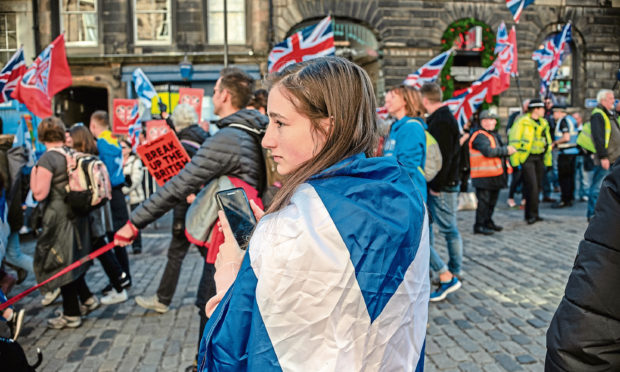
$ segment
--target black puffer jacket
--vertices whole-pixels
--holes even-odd
[[[178,137],[189,156],[191,159],[197,153],[198,149],[210,135],[197,124],[193,124],[178,132]]]
[[[611,172],[603,182],[593,218],[590,223],[580,244],[578,253],[566,287],[565,294],[551,322],[547,335],[547,353],[545,367],[545,371],[620,371],[620,181],[620,163],[616,162]]]
[[[258,138],[244,129],[227,127],[233,123],[239,123],[261,130],[265,129],[268,122],[267,117],[254,110],[243,109],[220,120],[217,125],[221,129],[213,136],[208,138],[191,160],[180,173],[169,181],[132,213],[130,220],[137,228],[143,228],[160,217],[173,207],[185,200],[187,196],[198,191],[201,187],[213,179],[223,175],[227,175],[238,178],[257,188],[264,172],[264,162]]]

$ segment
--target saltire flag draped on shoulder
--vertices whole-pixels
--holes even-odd
[[[541,79],[540,94],[545,96],[548,92],[550,82],[554,79],[560,66],[565,56],[566,44],[572,40],[571,24],[567,23],[564,27],[561,33],[556,34],[553,38],[548,39],[543,45],[543,47],[535,51],[532,56],[532,59],[537,62],[538,71]]]
[[[270,73],[280,71],[288,65],[320,57],[333,55],[335,54],[334,37],[333,27],[331,18],[329,15],[316,25],[307,27],[297,32],[286,39],[282,42],[274,46],[268,57],[268,70]]]
[[[142,126],[139,113],[139,105],[137,100],[132,109],[130,119],[128,130],[128,135],[133,151],[136,151],[139,144],[140,144],[140,140],[139,136],[142,130]]]
[[[37,57],[33,63],[27,70],[17,85],[11,96],[20,102],[25,104],[29,111],[40,118],[44,118],[53,115],[51,99],[54,95],[72,84],[72,78],[71,73],[66,56],[64,34],[61,34]]]
[[[137,96],[139,100],[146,109],[150,111],[152,104],[152,98],[156,96],[157,92],[152,84],[141,68],[136,68],[132,74],[134,86]]]
[[[522,12],[525,8],[526,7],[531,4],[534,3],[534,0],[506,0],[506,4],[510,12],[512,13],[514,21],[519,24],[520,17],[522,13]]]
[[[452,53],[452,49],[451,49],[440,54],[429,61],[413,73],[407,76],[403,83],[406,85],[414,87],[419,89],[425,83],[431,83],[437,80],[445,64]]]
[[[380,157],[368,158],[362,153],[343,160],[299,186],[287,206],[277,213],[265,216],[258,223],[235,281],[217,307],[205,328],[199,352],[198,371],[404,371],[422,371],[424,366],[424,349],[430,289],[428,276],[429,264],[429,226],[422,198],[408,175],[393,158]]]
[[[14,90],[19,82],[20,79],[26,70],[26,67],[23,48],[19,48],[3,68],[0,72],[0,103],[11,101],[11,94]]]

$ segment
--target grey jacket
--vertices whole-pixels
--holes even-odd
[[[187,196],[198,191],[213,179],[223,175],[239,178],[253,187],[257,188],[264,172],[264,162],[259,138],[245,130],[228,126],[234,123],[244,124],[263,131],[268,123],[267,117],[254,110],[243,109],[220,120],[217,124],[220,129],[214,136],[208,138],[191,160],[178,175],[171,179],[131,214],[130,220],[137,228],[143,228],[163,215],[176,205],[185,200]]]

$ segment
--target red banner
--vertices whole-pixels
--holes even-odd
[[[204,95],[204,90],[195,88],[179,88],[179,104],[184,103],[191,105],[195,109],[198,116],[197,124],[201,121],[202,107],[202,103]]]
[[[150,120],[145,123],[146,131],[146,141],[149,142],[153,141],[159,137],[169,132],[170,128],[165,120]]]
[[[168,132],[152,141],[150,141],[145,144],[138,146],[137,152],[149,172],[155,179],[159,186],[163,186],[167,181],[179,173],[190,160],[188,155],[182,146],[175,133],[169,130]]]
[[[138,103],[138,99],[114,99],[113,104],[113,133],[127,135],[130,126],[138,119],[134,116],[137,114],[137,109],[134,113],[134,108]]]

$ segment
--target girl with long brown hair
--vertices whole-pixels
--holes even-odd
[[[268,103],[269,126],[261,144],[272,151],[279,172],[288,178],[265,214],[253,206],[259,221],[245,252],[238,246],[224,214],[220,212],[221,227],[226,238],[220,249],[216,263],[217,295],[210,300],[205,309],[210,318],[204,332],[199,355],[199,370],[332,370],[386,369],[408,371],[422,365],[429,296],[428,268],[429,264],[428,223],[422,199],[405,170],[392,158],[371,158],[377,135],[374,95],[369,77],[363,69],[344,59],[328,57],[296,64],[269,78],[271,86]]]

